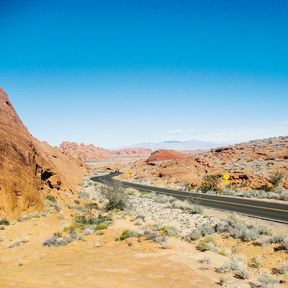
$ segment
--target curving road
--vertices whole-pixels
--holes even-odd
[[[131,187],[141,191],[154,192],[162,194],[171,195],[182,199],[189,198],[191,199],[200,205],[211,208],[233,212],[235,212],[259,218],[283,223],[288,224],[288,204],[281,203],[240,198],[217,195],[211,195],[188,192],[140,184],[116,180],[112,178],[121,174],[117,172],[113,172],[107,175],[91,177],[91,180],[105,184],[111,184],[116,183],[120,184],[125,187]]]

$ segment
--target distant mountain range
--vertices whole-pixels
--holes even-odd
[[[132,147],[139,147],[148,149],[153,150],[165,149],[174,150],[184,151],[187,150],[205,150],[213,148],[215,148],[228,145],[230,143],[224,143],[208,142],[197,140],[181,141],[173,140],[171,141],[166,141],[155,143],[148,143],[150,142],[145,143],[141,143],[133,145]]]

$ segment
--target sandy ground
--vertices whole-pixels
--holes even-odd
[[[278,267],[280,263],[288,262],[288,253],[283,251],[275,251],[274,246],[270,245],[263,247],[256,246],[252,243],[243,243],[220,234],[215,236],[220,248],[235,248],[237,256],[244,256],[248,262],[254,257],[260,256],[262,265],[260,269],[253,271],[252,277],[247,281],[240,280],[231,275],[223,275],[216,273],[215,269],[228,260],[228,258],[213,252],[201,252],[196,250],[197,243],[190,244],[173,237],[169,239],[168,246],[165,250],[158,244],[134,238],[123,241],[115,241],[126,228],[138,230],[141,228],[130,222],[132,215],[116,215],[114,223],[103,235],[93,235],[87,236],[82,240],[73,242],[66,247],[52,248],[43,247],[41,242],[52,236],[54,232],[61,232],[64,227],[71,225],[71,210],[64,211],[65,217],[62,221],[57,213],[44,218],[34,218],[26,222],[16,222],[0,231],[0,288],[37,288],[41,287],[66,288],[82,287],[89,288],[131,288],[162,288],[179,288],[199,288],[220,287],[216,283],[222,276],[228,281],[227,288],[250,288],[249,281],[255,281],[262,272],[271,272],[272,268]],[[265,225],[271,227],[274,233],[288,234],[287,226],[256,219],[246,218],[256,225]],[[210,209],[206,209],[204,214],[216,217],[225,218],[230,216],[226,213]],[[94,168],[103,172],[111,164],[118,164],[114,161],[109,163],[94,163]],[[17,248],[8,248],[10,244],[19,239],[27,239],[26,243]],[[207,257],[212,261],[207,267],[198,261]],[[121,165],[129,165],[131,159],[126,159]]]
[[[215,283],[219,277],[215,272],[209,273],[200,269],[201,265],[198,261],[202,256],[190,245],[176,239],[171,239],[167,249],[163,249],[157,244],[146,241],[139,242],[135,239],[119,242],[114,240],[128,227],[132,224],[126,220],[116,220],[115,225],[107,230],[103,236],[92,235],[86,237],[84,241],[77,241],[65,247],[55,248],[42,247],[41,242],[70,223],[70,220],[61,220],[52,215],[47,218],[35,219],[7,227],[5,231],[0,231],[0,237],[5,240],[0,244],[0,287],[19,287],[23,288],[44,287],[122,287],[218,287]],[[9,249],[9,244],[24,236],[29,238],[29,242],[17,248]],[[217,264],[223,262],[223,256],[217,255],[218,259],[214,257]]]

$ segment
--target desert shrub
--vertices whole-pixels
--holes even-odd
[[[228,262],[225,263],[217,269],[217,272],[224,274],[225,273],[233,272],[235,276],[240,278],[243,279],[248,279],[249,277],[249,272],[246,264],[238,258],[233,257],[231,258],[230,258]]]
[[[177,235],[179,231],[178,231],[175,227],[167,225],[164,225],[159,227],[159,233],[162,235],[167,236],[171,237],[169,236],[173,236]]]
[[[208,236],[200,240],[197,246],[197,249],[202,252],[209,251],[215,252],[218,251],[218,246],[217,242],[215,238],[211,236]]]
[[[11,249],[16,248],[22,245],[23,244],[25,244],[29,242],[29,240],[26,236],[22,236],[20,239],[10,244],[8,248],[9,248]]]
[[[214,234],[215,232],[215,226],[210,225],[208,224],[204,224],[206,225],[201,225],[197,227],[196,228],[193,232],[185,237],[184,240],[189,242],[197,240],[208,235]]]
[[[56,247],[65,246],[71,243],[74,240],[70,237],[68,237],[60,238],[54,235],[55,236],[53,236],[42,242],[42,245],[48,247]]]
[[[71,226],[64,227],[63,232],[68,233],[72,233],[77,230],[77,227],[73,225],[69,225]]]
[[[56,197],[50,194],[49,193],[46,197],[46,201],[47,199],[48,201],[56,203],[57,202]]]
[[[140,196],[141,194],[139,191],[133,188],[127,188],[126,190],[125,188],[125,193],[128,195],[136,196]]]
[[[283,275],[287,273],[288,273],[288,263],[284,263],[280,265],[276,270],[278,274],[283,274]]]
[[[119,238],[120,241],[123,241],[130,238],[136,237],[140,237],[140,234],[138,232],[130,230],[124,230],[120,237]]]
[[[281,173],[278,172],[274,173],[274,174],[270,176],[269,182],[275,187],[276,187],[280,184],[284,177],[285,176]]]
[[[261,267],[261,262],[259,258],[260,257],[253,257],[250,262],[249,266],[253,268],[258,269]]]
[[[281,249],[282,248],[284,250],[288,251],[288,239],[285,239],[282,243]]]
[[[252,225],[248,224],[247,224],[242,220],[232,216],[227,219],[222,221],[216,225],[216,230],[218,233],[222,233],[227,232],[232,237],[236,239],[240,239],[245,242],[253,241],[257,239],[262,235],[270,235],[270,232],[271,233],[269,229],[263,226],[256,227]]]
[[[159,194],[161,195],[157,194],[153,197],[154,201],[156,201],[158,203],[165,204],[170,202],[170,200],[169,196],[161,194]]]
[[[157,233],[153,231],[147,230],[145,231],[144,232],[144,236],[146,240],[150,240],[154,242],[159,244],[163,244],[167,242],[167,237],[158,233]]]
[[[98,224],[93,228],[97,231],[104,230],[108,228],[108,226],[106,224],[102,223]]]
[[[10,223],[6,218],[2,218],[1,220],[0,218],[0,225],[9,226],[10,224]]]
[[[281,190],[279,194],[278,193],[279,197],[279,201],[280,200],[288,201],[288,191],[284,190]]]
[[[104,192],[105,194],[106,199],[107,197],[108,202],[105,208],[109,211],[115,209],[124,210],[124,209],[126,205],[127,196],[124,192],[124,190],[120,185],[114,184],[114,185],[106,187]]]
[[[86,215],[76,215],[73,220],[76,225],[84,225],[82,226],[89,225],[95,225],[103,223],[109,225],[112,223],[112,220],[110,216],[109,215],[105,216],[102,216],[101,214],[97,217],[92,217],[92,218]]]
[[[84,210],[85,218],[86,218],[88,223],[94,223],[94,220],[96,217],[95,213],[99,208],[98,204],[94,202],[90,202],[85,205]]]
[[[279,280],[266,274],[262,274],[258,279],[258,281],[260,284],[260,288],[272,288],[276,287],[277,284],[279,284]]]
[[[82,191],[79,193],[79,197],[80,199],[89,200],[90,196],[89,193]]]
[[[62,233],[60,232],[56,232],[52,235],[58,238],[61,238],[62,237]]]
[[[210,258],[206,257],[205,257],[199,260],[200,265],[201,264],[206,265],[210,265],[211,263],[211,262]]]
[[[219,252],[219,254],[226,257],[230,257],[233,253],[232,249],[228,247],[226,247],[222,248]]]
[[[217,284],[221,286],[226,286],[227,282],[228,282],[226,278],[222,277],[218,280]]]
[[[175,200],[172,204],[172,207],[178,209],[180,209],[191,214],[203,214],[203,208],[201,206],[195,205],[191,203],[190,204],[187,200],[183,201],[179,200]]]
[[[219,178],[218,175],[208,175],[204,176],[201,184],[198,189],[205,193],[211,190],[212,191],[218,191]]]
[[[285,240],[285,236],[281,234],[278,234],[274,235],[271,239],[271,243],[278,244],[284,243],[282,242]]]

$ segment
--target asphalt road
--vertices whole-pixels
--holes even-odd
[[[91,180],[105,184],[118,183],[125,187],[131,187],[141,191],[154,192],[162,194],[171,195],[181,199],[191,198],[199,205],[220,210],[235,212],[259,218],[283,223],[288,224],[288,204],[277,203],[268,201],[255,200],[244,198],[236,197],[232,197],[217,195],[211,195],[187,192],[165,188],[150,186],[128,182],[120,181],[112,178],[121,174],[120,173],[114,172],[107,175],[102,176],[98,176],[91,178]]]

